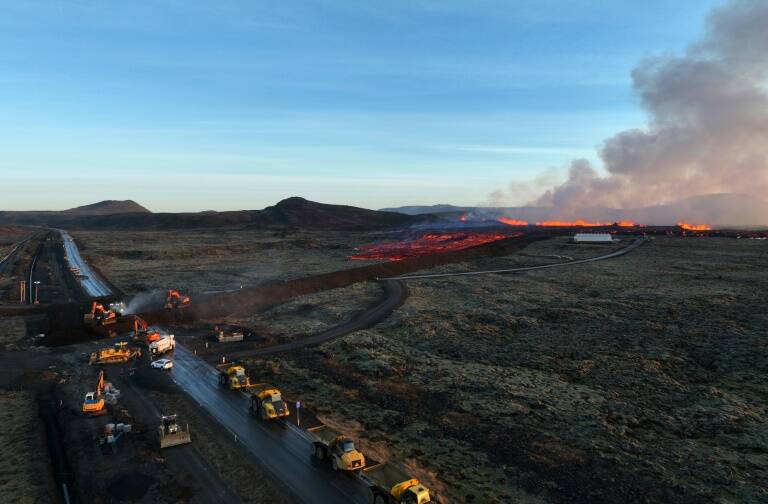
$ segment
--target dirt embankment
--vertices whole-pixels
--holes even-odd
[[[51,472],[48,466],[42,425],[38,417],[37,402],[33,393],[28,391],[16,391],[0,390],[0,452],[3,456],[0,460],[0,501],[9,503],[13,502],[38,503],[50,502],[56,498],[50,476]]]

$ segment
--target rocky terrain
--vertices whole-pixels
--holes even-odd
[[[661,238],[620,259],[575,267],[504,276],[465,277],[409,283],[411,295],[405,305],[384,323],[313,350],[252,363],[254,367],[314,407],[325,420],[353,426],[371,449],[397,454],[425,471],[425,477],[444,483],[446,496],[460,502],[508,502],[512,499],[536,502],[760,502],[767,498],[768,437],[765,430],[767,389],[765,384],[768,317],[762,293],[768,285],[768,251],[764,242],[744,240]],[[478,261],[470,267],[491,268],[556,261],[555,255],[577,257],[603,253],[602,246],[573,246],[561,238],[531,245],[524,255]]]
[[[621,258],[597,263],[519,274],[409,281],[410,298],[389,319],[377,326],[315,348],[249,362],[255,376],[279,384],[288,397],[298,397],[323,420],[361,438],[364,449],[378,459],[402,458],[448,502],[762,502],[767,496],[768,439],[765,430],[767,389],[765,383],[768,318],[762,294],[768,286],[768,249],[765,241],[716,238],[660,238]],[[132,246],[121,252],[119,235],[79,233],[84,250],[115,283],[127,290],[186,282],[201,287],[225,271],[218,286],[230,285],[240,273],[249,279],[295,277],[345,266],[350,235],[315,235],[316,247],[297,247],[297,235],[271,236],[254,232],[219,235],[228,246],[218,246],[214,235],[166,236],[165,244],[183,241],[190,249],[167,247],[143,233],[126,238]],[[268,332],[276,342],[295,339],[335,324],[379,294],[375,285],[361,284],[307,296],[236,321]],[[600,255],[621,245],[572,245],[564,237],[533,243],[521,253],[445,266],[433,271],[461,271],[545,264]],[[139,254],[136,259],[118,258],[124,252]],[[199,252],[208,246],[215,251],[210,257]]]

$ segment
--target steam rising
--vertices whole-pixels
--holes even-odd
[[[705,36],[679,56],[663,56],[645,60],[632,72],[633,84],[649,117],[647,128],[623,131],[606,141],[599,152],[608,175],[600,176],[587,160],[576,160],[571,165],[567,181],[541,195],[533,204],[555,207],[566,214],[583,207],[633,208],[661,204],[691,196],[718,193],[737,193],[766,198],[768,189],[768,0],[733,0],[709,14]],[[768,224],[768,215],[758,217]]]
[[[125,312],[125,315],[143,313],[141,312],[156,310],[163,306],[166,296],[166,291],[155,290],[157,291],[146,292],[142,292],[135,295],[127,304]]]

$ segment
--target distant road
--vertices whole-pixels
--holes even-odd
[[[112,290],[101,278],[87,263],[82,257],[77,246],[72,238],[66,231],[59,229],[53,229],[61,235],[64,247],[66,261],[68,267],[76,267],[85,278],[75,276],[89,296],[96,297],[108,296],[113,294]]]
[[[376,304],[355,315],[350,319],[340,324],[302,339],[272,346],[239,351],[227,354],[229,358],[253,357],[274,354],[294,350],[327,342],[357,331],[371,327],[388,317],[397,307],[403,303],[407,296],[407,289],[400,281],[381,281],[384,291],[382,299]]]
[[[229,390],[218,383],[218,370],[192,354],[187,348],[179,344],[173,352],[174,367],[170,374],[174,382],[205,409],[223,426],[230,431],[259,462],[264,468],[289,487],[296,501],[307,503],[352,503],[367,504],[369,500],[369,491],[363,483],[352,475],[333,471],[329,464],[316,461],[312,456],[312,444],[307,434],[287,421],[263,421],[249,414],[249,398],[246,394]]]
[[[626,247],[604,255],[585,259],[545,265],[505,269],[473,271],[465,272],[407,275],[385,278],[381,280],[396,280],[403,281],[407,280],[426,279],[462,276],[470,276],[492,274],[514,273],[570,266],[600,261],[623,256],[646,242],[649,238],[638,238]]]
[[[2,268],[9,259],[13,256],[20,246],[27,242],[30,239],[28,238],[21,242],[17,243],[7,255],[1,259],[0,260],[0,268]]]

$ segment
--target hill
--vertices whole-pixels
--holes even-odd
[[[65,213],[96,215],[124,214],[127,213],[151,213],[151,211],[132,200],[105,200],[100,202],[92,204],[77,207],[62,211]]]
[[[379,211],[386,212],[394,212],[409,215],[432,214],[462,212],[474,209],[475,207],[468,207],[456,206],[448,204],[435,204],[437,205],[425,206],[406,206],[391,208],[383,208]]]
[[[570,220],[578,218],[596,221],[612,222],[620,220],[630,220],[649,225],[670,225],[682,221],[708,224],[716,227],[743,226],[753,227],[768,226],[768,201],[750,195],[722,193],[695,196],[666,204],[628,209],[620,209],[601,207],[586,207],[569,211],[565,211],[552,207],[461,207],[448,205],[426,206],[410,206],[388,209],[392,211],[412,215],[418,215],[424,213],[437,213],[435,208],[447,208],[446,212],[464,211],[474,218],[494,218],[500,216],[507,216],[532,222],[544,220]]]
[[[209,228],[238,225],[254,228],[289,228],[343,230],[373,230],[428,221],[432,216],[409,216],[397,213],[377,211],[342,205],[333,205],[314,202],[298,197],[293,197],[261,210],[252,210],[213,212],[209,211],[194,213],[157,213],[136,211],[141,206],[131,202],[105,202],[60,212],[0,212],[0,224],[19,224],[57,226],[74,229],[169,229]],[[119,213],[106,213],[109,208],[129,208],[131,212]]]

